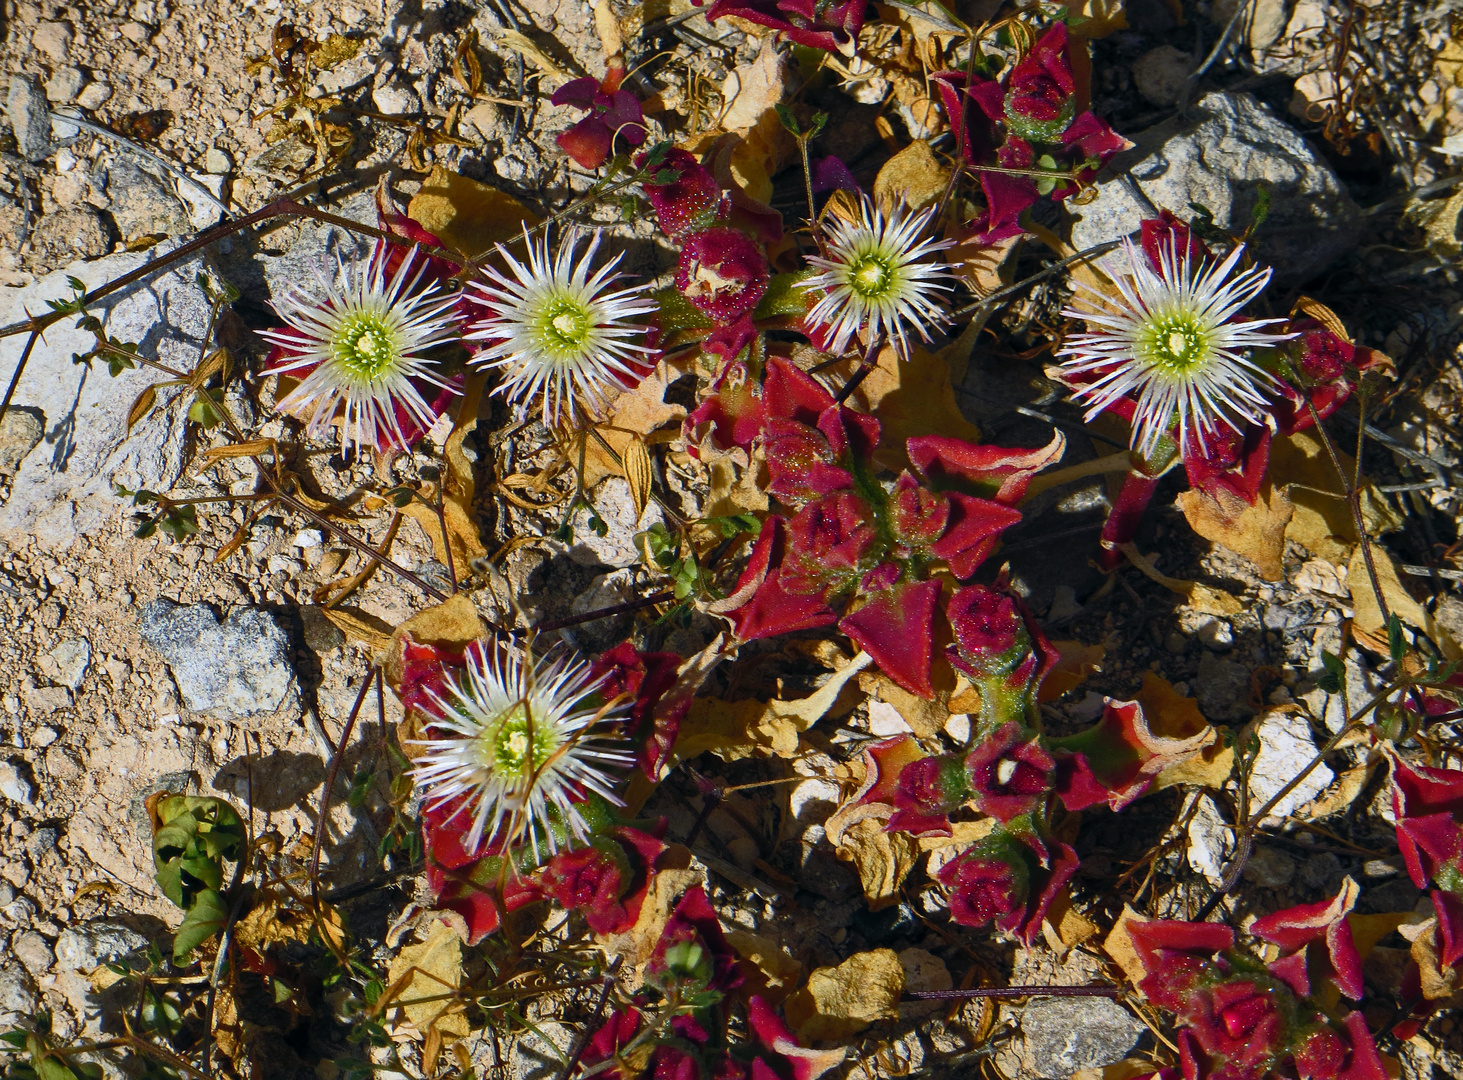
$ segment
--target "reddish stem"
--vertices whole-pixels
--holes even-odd
[[[1103,527],[1100,539],[1099,565],[1106,573],[1115,570],[1123,561],[1121,545],[1133,541],[1142,517],[1150,502],[1158,484],[1158,479],[1133,470],[1127,474],[1111,511]]]

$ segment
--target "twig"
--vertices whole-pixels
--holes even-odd
[[[177,178],[188,183],[226,215],[233,213],[229,206],[211,193],[205,186],[169,158],[137,143],[106,127],[83,118],[51,110],[49,114],[51,121],[72,125],[115,142],[129,152],[152,161]]]
[[[1123,992],[1119,987],[1088,985],[1082,986],[1033,985],[996,988],[980,988],[927,991],[906,991],[900,1000],[957,1000],[979,998],[1010,999],[1028,997],[1120,997]]]
[[[1098,244],[1059,260],[1035,274],[986,296],[952,313],[951,320],[959,320],[975,313],[981,309],[995,304],[1075,264],[1102,255],[1121,246],[1122,240],[1114,240]]]
[[[531,632],[535,634],[564,628],[639,610],[662,603],[675,597],[674,591],[666,590],[636,600],[554,620],[541,621],[532,627]]]
[[[597,1030],[614,983],[615,978],[623,957],[617,955],[613,960],[609,970],[603,978],[603,985],[593,1014],[589,1023],[576,1041],[575,1049],[566,1062],[564,1067],[556,1080],[567,1080],[577,1066],[592,1036],[592,1032]]]
[[[1463,581],[1463,571],[1438,568],[1406,564],[1401,564],[1398,569],[1413,576],[1424,577],[1435,577],[1455,581]]]

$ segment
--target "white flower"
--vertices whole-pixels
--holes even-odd
[[[284,350],[285,357],[262,373],[302,376],[298,385],[276,403],[279,410],[306,420],[309,433],[316,437],[338,414],[342,415],[341,440],[342,449],[387,443],[403,447],[409,442],[403,431],[399,410],[426,431],[438,417],[413,380],[458,392],[435,371],[435,362],[421,354],[456,339],[455,296],[434,283],[420,287],[429,262],[412,247],[387,281],[389,247],[379,243],[365,262],[340,266],[337,283],[323,282],[316,292],[293,286],[274,306],[290,329],[261,333]]]
[[[587,833],[575,801],[590,791],[618,804],[607,770],[631,764],[634,755],[587,735],[607,712],[584,701],[600,683],[586,662],[573,663],[567,658],[537,663],[511,644],[475,642],[467,649],[465,678],[446,677],[446,698],[432,692],[437,714],[428,721],[431,738],[416,743],[425,748],[410,774],[431,808],[466,796],[457,813],[471,813],[472,823],[463,847],[474,853],[485,838],[513,845],[526,835],[537,856],[541,840],[554,852],[558,842],[547,810],[554,807],[563,827],[582,840]]]
[[[537,242],[529,238],[527,266],[499,245],[497,249],[510,268],[511,276],[489,266],[483,269],[490,281],[470,283],[474,301],[488,309],[490,315],[469,327],[468,338],[490,343],[474,359],[501,373],[502,379],[495,391],[520,404],[543,392],[544,423],[572,417],[578,407],[596,408],[623,382],[636,382],[641,375],[629,366],[653,350],[632,340],[648,328],[626,321],[658,308],[641,286],[611,291],[605,288],[619,277],[615,272],[620,255],[591,274],[590,266],[602,240],[602,231],[596,229],[587,250],[576,262],[575,253],[580,234],[571,229],[552,256],[547,235]]]
[[[910,356],[906,331],[911,325],[925,342],[932,340],[927,326],[943,324],[946,316],[937,293],[952,288],[942,280],[954,277],[944,262],[920,262],[926,255],[952,247],[954,242],[920,238],[931,222],[936,207],[908,216],[898,207],[886,218],[870,197],[864,196],[858,222],[835,219],[829,227],[826,257],[808,256],[808,263],[822,272],[799,283],[801,287],[825,292],[807,315],[807,323],[825,325],[829,332],[828,349],[843,354],[856,333],[862,332],[869,344],[886,335],[902,360]]]
[[[1272,345],[1295,335],[1264,333],[1262,328],[1285,320],[1229,321],[1267,285],[1273,271],[1255,266],[1227,280],[1244,251],[1240,244],[1221,263],[1202,259],[1194,266],[1187,248],[1181,256],[1173,238],[1159,248],[1159,270],[1155,271],[1143,250],[1129,239],[1109,272],[1119,293],[1115,298],[1078,281],[1078,287],[1090,294],[1063,313],[1086,321],[1090,332],[1072,337],[1059,352],[1068,375],[1097,375],[1096,380],[1078,387],[1074,400],[1088,405],[1088,421],[1123,397],[1136,397],[1137,405],[1132,423],[1132,446],[1146,457],[1153,457],[1160,440],[1177,424],[1180,448],[1192,433],[1207,452],[1206,439],[1220,423],[1239,431],[1245,422],[1262,420],[1270,401],[1265,392],[1275,381],[1243,354],[1247,349]]]

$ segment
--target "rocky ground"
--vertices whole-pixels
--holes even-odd
[[[223,794],[241,803],[283,868],[308,863],[327,766],[370,663],[371,647],[322,616],[323,589],[362,568],[361,555],[307,516],[240,505],[199,508],[196,536],[134,538],[135,510],[115,487],[199,495],[252,495],[260,486],[252,464],[205,457],[226,439],[187,423],[187,400],[167,401],[128,431],[128,409],[157,373],[72,364],[94,339],[61,323],[34,350],[0,434],[0,1029],[48,1007],[61,1038],[97,1036],[103,1020],[91,973],[162,935],[179,914],[155,887],[146,797],[165,790]],[[592,9],[572,0],[490,3],[96,2],[84,5],[5,1],[3,53],[9,123],[0,148],[0,326],[69,297],[68,274],[96,287],[212,225],[290,194],[365,222],[375,219],[370,193],[384,176],[404,204],[438,165],[552,211],[591,185],[552,140],[578,114],[548,103],[546,71],[600,74],[605,60]],[[1342,72],[1367,98],[1335,123],[1320,118],[1337,89],[1329,57],[1341,11],[1315,0],[1261,0],[1240,13],[1231,48],[1195,83],[1184,78],[1218,42],[1233,6],[1129,0],[1128,27],[1094,43],[1094,108],[1136,144],[1072,210],[1071,244],[1080,249],[1126,233],[1153,202],[1241,229],[1263,185],[1275,192],[1257,244],[1288,304],[1304,286],[1398,364],[1399,382],[1367,417],[1386,436],[1363,455],[1399,564],[1447,567],[1458,536],[1462,301],[1455,278],[1463,205],[1448,184],[1463,153],[1463,72],[1445,12],[1402,1],[1362,4]],[[1182,483],[1168,480],[1138,544],[1168,577],[1212,581],[1243,600],[1239,614],[1214,615],[1130,568],[1107,584],[1090,561],[1109,493],[1096,477],[1038,495],[1005,541],[1013,579],[1052,635],[1106,649],[1088,683],[1052,711],[1055,724],[1092,720],[1104,695],[1129,696],[1158,673],[1216,724],[1259,720],[1254,796],[1272,795],[1316,752],[1316,734],[1284,704],[1300,698],[1329,718],[1335,709],[1315,678],[1358,606],[1348,566],[1290,542],[1282,581],[1195,535],[1171,503]],[[834,732],[783,802],[743,798],[692,846],[729,921],[798,942],[808,963],[836,963],[856,946],[890,943],[909,967],[939,967],[955,947],[906,903],[871,916],[816,823],[839,797],[820,769],[850,755]],[[271,416],[273,387],[255,377],[271,296],[365,245],[342,229],[284,222],[236,235],[106,305],[107,332],[167,364],[190,369],[211,342],[227,342],[248,367],[225,401],[254,438],[289,438],[299,426]],[[474,595],[484,616],[518,626],[606,607],[648,590],[633,537],[653,516],[637,520],[626,481],[613,477],[594,496],[608,533],[596,537],[581,510],[573,546],[546,538],[558,521],[496,493],[481,500],[484,546],[493,557]],[[1119,1062],[1154,1039],[1128,1008],[1104,998],[1078,998],[907,1016],[872,1035],[855,1073],[905,1075],[971,1050],[1009,1076],[1063,1077]],[[1055,416],[1069,433],[1082,430],[1035,360],[1015,367],[1010,354],[1039,344],[1057,299],[1042,292],[999,313],[957,387],[962,408],[993,443],[1040,445]],[[1272,907],[1330,896],[1346,874],[1365,885],[1361,910],[1404,911],[1422,900],[1395,856],[1371,857],[1360,833],[1341,842],[1298,828],[1264,849],[1245,872],[1256,903]],[[635,49],[658,58],[653,134],[674,138],[696,109],[722,105],[728,74],[762,48],[748,27],[690,17],[664,24]],[[1173,827],[1175,896],[1202,895],[1228,858],[1227,804],[1204,796],[1155,801],[1142,836],[1111,835],[1084,868],[1088,894],[1104,896],[1124,866]],[[395,819],[383,771],[350,806],[346,779],[378,759],[383,726],[399,716],[390,697],[356,729],[322,844],[329,888],[371,879]],[[873,117],[920,135],[909,102],[879,107],[889,89],[852,81],[833,95],[824,147],[870,179],[892,149]],[[966,956],[1000,983],[1088,983],[1106,972],[1087,951],[985,944]],[[312,496],[330,498],[418,477],[433,449],[393,462],[386,478],[321,446],[303,446],[289,465]],[[622,618],[566,630],[569,643],[596,652],[634,629],[644,644],[691,655],[711,637],[709,618],[676,628]],[[522,471],[541,447],[487,404],[473,443],[482,470]],[[381,569],[351,603],[372,626],[396,626],[426,602],[419,585]],[[1445,1017],[1401,1056],[1409,1078],[1463,1072],[1463,1029]],[[1439,634],[1463,641],[1456,572],[1404,578]],[[404,521],[391,558],[429,586],[447,587],[448,571],[425,529]],[[301,38],[351,41],[351,55],[325,70],[284,69],[275,52],[285,23]],[[631,271],[660,273],[675,260],[644,221],[620,229]],[[679,776],[651,804],[685,837],[699,807],[695,785]],[[757,845],[747,823],[782,814],[772,831],[813,873],[804,881],[767,871],[789,863]],[[513,1077],[552,1075],[542,1039],[527,1035],[500,1050]],[[864,704],[839,722],[857,738],[900,731],[898,715]],[[1275,810],[1301,816],[1348,762],[1333,759]],[[541,1016],[543,1036],[565,1045],[591,1006],[579,1001]],[[243,291],[234,313],[214,328],[199,273]],[[377,509],[350,524],[365,541],[382,542],[390,515]],[[797,171],[777,177],[774,205],[798,206]],[[0,339],[0,376],[14,370],[25,338]],[[711,764],[732,782],[761,778],[757,763]],[[691,477],[672,486],[693,513],[706,491]],[[410,879],[382,901],[409,923]],[[1348,670],[1357,695],[1376,683],[1360,660]],[[1093,439],[1077,453],[1097,457],[1115,449]]]

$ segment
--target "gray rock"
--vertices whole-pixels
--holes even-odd
[[[1051,1080],[1064,1080],[1078,1070],[1100,1068],[1123,1060],[1147,1028],[1121,1006],[1110,999],[1097,997],[1036,999],[1023,1010],[1021,1021],[1026,1053],[1033,1075]]]
[[[94,111],[111,98],[113,91],[111,85],[105,82],[92,82],[81,89],[76,96],[75,103],[79,106],[90,111]]]
[[[148,938],[123,924],[102,920],[97,920],[61,931],[55,946],[56,964],[63,970],[89,972],[104,964],[118,960],[148,945]]]
[[[60,675],[59,682],[73,690],[79,689],[91,661],[91,647],[83,637],[62,642],[48,654],[57,665]]]
[[[1296,873],[1296,864],[1294,859],[1275,848],[1260,846],[1254,849],[1244,868],[1243,875],[1246,880],[1262,887],[1279,888],[1289,883]]]
[[[307,647],[318,654],[327,653],[345,644],[345,634],[323,614],[322,608],[317,605],[305,605],[300,608],[300,613],[304,642]]]
[[[1151,212],[1135,197],[1120,174],[1128,172],[1155,206],[1189,217],[1191,201],[1210,209],[1218,226],[1239,233],[1249,224],[1261,185],[1270,188],[1270,213],[1253,240],[1258,260],[1273,267],[1277,284],[1295,284],[1314,277],[1357,243],[1360,230],[1359,209],[1328,166],[1296,132],[1250,95],[1214,91],[1202,97],[1190,110],[1188,118],[1176,118],[1134,135],[1135,148],[1115,158],[1109,170],[1115,177],[1098,184],[1096,199],[1083,206],[1073,206],[1072,242],[1079,250],[1132,233]]]
[[[7,114],[22,157],[34,162],[43,160],[51,153],[49,105],[36,79],[26,75],[12,75],[7,99]]]
[[[607,533],[601,537],[590,528],[590,513],[582,505],[569,520],[574,532],[574,541],[568,552],[570,558],[582,565],[603,564],[618,567],[630,566],[640,561],[641,555],[634,541],[635,534],[664,519],[659,505],[652,501],[638,521],[628,482],[620,477],[612,477],[597,485],[592,494],[592,502],[599,517],[607,526]]]
[[[1189,74],[1194,66],[1192,56],[1170,45],[1162,45],[1143,54],[1132,64],[1132,76],[1139,93],[1150,103],[1160,107],[1172,106],[1178,102]]]
[[[1213,722],[1227,722],[1248,719],[1255,711],[1249,702],[1251,681],[1249,669],[1237,663],[1220,659],[1207,650],[1201,656],[1197,678],[1195,682],[1199,707],[1205,718]]]
[[[95,207],[82,205],[48,214],[41,219],[33,233],[35,245],[44,250],[50,265],[77,259],[92,259],[108,254],[112,248],[112,239],[106,226]]]
[[[301,222],[296,238],[278,255],[261,255],[258,260],[263,266],[264,283],[270,296],[277,299],[293,288],[320,288],[315,283],[333,281],[338,277],[341,265],[365,257],[370,249],[370,240],[335,226],[312,221]],[[332,213],[374,227],[378,221],[374,198],[370,192],[363,192],[349,199]]]
[[[21,461],[40,441],[44,432],[43,415],[37,410],[11,406],[0,420],[0,474],[13,475],[19,467]]]
[[[1301,864],[1297,877],[1298,883],[1305,888],[1331,895],[1337,893],[1345,874],[1339,859],[1333,852],[1321,852],[1308,858]]]
[[[11,952],[32,976],[39,977],[50,969],[55,959],[50,943],[39,933],[33,930],[27,930],[16,934],[11,943]]]
[[[0,970],[0,1026],[12,1026],[33,1016],[39,1004],[38,990],[30,974],[19,963],[6,963]]]
[[[162,597],[140,609],[139,628],[142,638],[162,655],[169,666],[187,708],[227,720],[278,710],[292,691],[292,671],[289,664],[289,641],[284,631],[270,614],[251,608],[238,608],[223,621],[205,604],[182,606]]]
[[[1251,805],[1257,810],[1300,773],[1316,755],[1317,747],[1309,725],[1303,717],[1290,713],[1276,711],[1266,714],[1256,731],[1261,745],[1250,776]],[[1279,821],[1319,795],[1334,780],[1334,773],[1324,764],[1319,764],[1272,809],[1266,820],[1272,822]]]
[[[174,194],[172,182],[154,176],[126,158],[119,157],[109,164],[107,186],[112,201],[111,212],[119,230],[126,239],[155,234],[177,235],[190,230],[190,217],[187,210]]]
[[[26,766],[9,761],[0,761],[0,796],[9,801],[22,805],[34,805],[36,792],[35,785],[27,774]]]
[[[233,167],[233,161],[228,152],[218,147],[210,147],[205,155],[204,166],[207,173],[217,175],[229,174]]]
[[[40,544],[57,551],[114,520],[125,505],[114,493],[113,485],[167,491],[181,473],[184,418],[179,409],[157,408],[128,433],[125,420],[132,401],[159,376],[141,367],[109,377],[106,362],[74,365],[72,354],[84,354],[94,346],[94,337],[65,318],[49,328],[32,353],[16,392],[15,404],[42,418],[44,434],[40,443],[22,457],[9,499],[0,510],[0,536],[34,536]],[[99,301],[90,308],[114,338],[138,343],[140,351],[178,368],[191,368],[198,358],[197,340],[207,328],[208,306],[193,280],[205,264],[197,258]],[[75,276],[89,289],[149,262],[149,254],[125,253],[90,262],[74,263],[24,288],[0,288],[0,325],[26,319],[28,311],[45,312],[47,299],[67,299],[73,294],[66,277]],[[25,334],[0,340],[0,377],[9,378],[24,347]]]
[[[402,80],[393,80],[375,88],[372,92],[372,101],[381,113],[394,116],[417,112],[420,107],[420,100],[413,89]]]
[[[80,91],[86,78],[79,68],[72,66],[64,66],[57,69],[44,85],[46,98],[53,105],[70,104]]]

